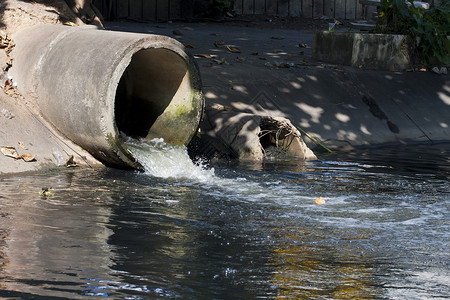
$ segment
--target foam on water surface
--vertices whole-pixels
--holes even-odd
[[[211,181],[215,176],[213,168],[206,168],[201,161],[194,163],[189,156],[186,147],[170,145],[164,142],[162,138],[147,140],[138,140],[131,138],[126,138],[125,140],[129,150],[137,160],[144,168],[146,173],[155,177],[164,178],[187,179],[195,180],[203,182]]]

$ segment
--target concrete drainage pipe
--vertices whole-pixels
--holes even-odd
[[[129,152],[121,138],[120,131],[129,136],[146,139],[161,137],[168,143],[178,145],[187,144],[194,135],[200,121],[204,104],[200,79],[196,66],[191,57],[184,52],[184,48],[179,42],[165,36],[107,31],[91,26],[72,27],[55,25],[40,25],[22,30],[13,36],[16,46],[12,52],[13,66],[9,73],[18,84],[19,91],[38,105],[41,115],[68,138],[91,153],[94,157],[107,164],[120,167],[139,168],[140,166]]]

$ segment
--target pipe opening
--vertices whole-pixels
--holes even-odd
[[[136,138],[145,138],[149,133],[151,127],[172,101],[179,97],[183,97],[183,93],[177,93],[178,90],[190,89],[190,84],[189,80],[184,80],[188,72],[187,66],[185,62],[179,55],[172,51],[165,49],[144,49],[137,52],[133,55],[130,63],[122,75],[116,91],[115,102],[115,118],[117,127],[119,131],[124,133],[128,136]]]

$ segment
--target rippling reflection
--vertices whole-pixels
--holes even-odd
[[[256,298],[303,299],[349,299],[446,298],[450,293],[448,230],[449,226],[449,165],[442,149],[441,165],[428,168],[416,159],[400,164],[400,160],[374,159],[363,153],[340,161],[332,157],[305,164],[293,161],[264,162],[258,165],[241,164],[216,167],[216,175],[208,182],[185,179],[156,178],[146,174],[108,169],[92,170],[73,169],[32,175],[0,178],[0,298],[81,299],[96,296],[135,299],[162,298],[252,299]],[[38,194],[43,187],[53,188],[53,196],[43,197]],[[321,195],[327,202],[323,205],[314,205],[314,199]]]

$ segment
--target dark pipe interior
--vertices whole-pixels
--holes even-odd
[[[123,73],[118,85],[115,98],[115,117],[118,130],[129,136],[136,138],[145,138],[154,122],[164,111],[175,96],[177,91],[182,83],[187,71],[186,63],[178,54],[166,49],[143,49],[134,54],[129,65]]]

